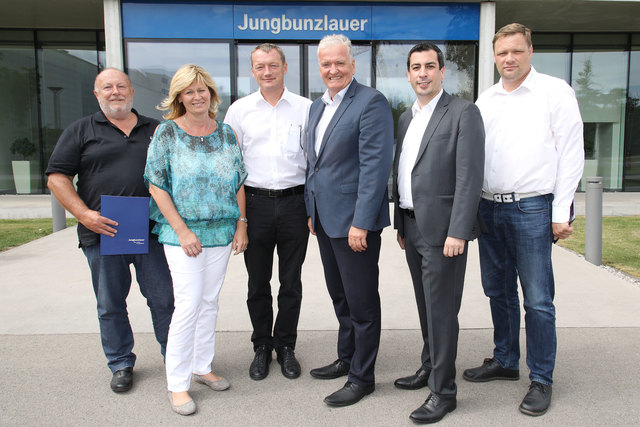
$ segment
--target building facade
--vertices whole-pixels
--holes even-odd
[[[537,70],[565,79],[576,91],[585,125],[585,176],[603,176],[606,191],[640,191],[640,19],[640,1],[519,0],[475,1],[382,1],[280,1],[276,2],[147,0],[59,0],[52,2],[33,0],[25,2],[9,1],[0,20],[0,122],[0,194],[46,193],[44,170],[61,130],[73,121],[99,108],[92,92],[96,72],[108,65],[127,70],[136,90],[134,107],[143,114],[161,118],[156,106],[167,93],[170,80],[177,67],[189,62],[204,66],[215,78],[221,97],[220,119],[232,101],[257,89],[250,73],[250,50],[266,40],[283,46],[289,67],[285,83],[290,90],[315,100],[325,90],[317,70],[317,43],[325,34],[344,33],[353,40],[357,79],[380,90],[388,98],[396,118],[411,105],[414,95],[406,80],[406,55],[411,46],[421,40],[435,41],[444,51],[447,69],[444,82],[445,90],[471,100],[497,79],[492,60],[491,39],[496,29],[510,22],[520,22],[532,28],[534,48],[533,64]]]

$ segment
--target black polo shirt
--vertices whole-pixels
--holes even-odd
[[[77,190],[79,196],[89,209],[100,211],[100,195],[149,197],[149,193],[143,178],[148,146],[158,124],[157,120],[143,116],[132,110],[138,117],[138,121],[128,137],[105,117],[102,111],[83,118],[69,125],[62,133],[50,158],[46,174],[59,173],[69,176],[78,175]],[[80,247],[88,246],[99,243],[99,235],[91,231],[81,224],[77,224]]]

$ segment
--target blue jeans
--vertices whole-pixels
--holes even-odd
[[[489,297],[494,329],[494,357],[503,368],[518,369],[520,354],[519,344],[520,312],[517,282],[519,276],[523,295],[525,314],[527,364],[530,370],[529,380],[551,385],[556,354],[555,308],[553,303],[554,293],[554,282],[551,258],[553,238],[551,218],[553,194],[523,199],[513,203],[497,203],[483,199],[480,203],[480,213],[489,233],[479,237],[479,247],[482,283],[485,295]]]
[[[96,296],[98,316],[103,349],[108,361],[108,366],[112,372],[128,367],[133,367],[137,356],[132,352],[134,344],[133,334],[128,316],[126,300],[130,290],[132,278],[129,265],[134,264],[137,281],[150,309],[156,338],[161,346],[161,354],[165,355],[168,331],[174,309],[173,286],[162,246],[154,236],[149,237],[149,254],[115,255],[100,256],[99,244],[82,248],[90,267],[94,292]]]

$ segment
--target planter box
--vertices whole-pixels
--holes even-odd
[[[30,165],[30,161],[17,161],[13,160],[12,163],[14,181],[17,194],[30,194],[31,186]]]

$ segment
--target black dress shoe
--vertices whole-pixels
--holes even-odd
[[[334,379],[348,374],[350,369],[350,365],[339,359],[326,366],[320,368],[312,369],[309,374],[315,378],[322,379]]]
[[[285,346],[280,348],[276,349],[277,357],[277,362],[281,365],[281,369],[282,373],[285,377],[290,379],[294,379],[299,377],[301,373],[301,369],[300,365],[295,356],[294,350],[291,347]]]
[[[530,385],[529,389],[518,409],[523,413],[532,416],[539,416],[545,414],[550,404],[552,393],[552,386],[533,381]]]
[[[478,367],[465,370],[463,374],[463,379],[473,382],[485,382],[495,380],[512,380],[514,381],[519,379],[519,369],[509,369],[501,367],[495,358],[486,358],[482,365]]]
[[[113,375],[110,384],[111,390],[117,393],[129,391],[132,387],[133,381],[133,367],[127,367],[113,373]]]
[[[372,393],[375,389],[375,385],[363,386],[347,381],[343,387],[339,390],[324,398],[324,401],[327,405],[340,407],[354,404],[361,400],[365,396]]]
[[[260,345],[255,351],[255,355],[253,360],[250,366],[249,372],[251,379],[256,380],[261,380],[267,377],[269,372],[269,365],[272,359],[272,350],[265,345]]]
[[[414,390],[422,388],[427,386],[428,380],[431,370],[421,367],[415,374],[395,380],[394,384],[397,388],[404,389]]]
[[[456,409],[456,397],[451,397],[447,398],[436,395],[432,393],[428,397],[424,404],[410,414],[410,419],[416,423],[422,424],[433,423],[440,421],[448,413]]]

